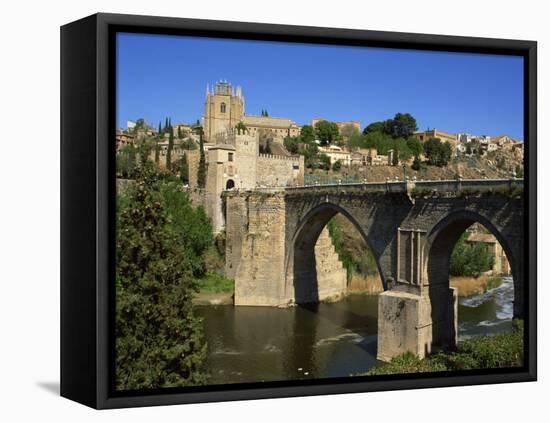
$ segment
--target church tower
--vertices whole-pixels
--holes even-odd
[[[203,124],[205,141],[210,143],[215,142],[216,134],[222,132],[226,132],[231,129],[235,128],[239,121],[243,121],[244,111],[244,100],[240,87],[233,88],[227,81],[217,81],[213,87],[206,86],[206,90],[205,109],[203,117]]]

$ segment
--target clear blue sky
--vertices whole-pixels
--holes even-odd
[[[155,127],[168,116],[175,123],[193,123],[202,116],[206,84],[222,79],[243,87],[246,114],[260,114],[261,109],[267,109],[270,116],[287,117],[301,124],[309,123],[312,117],[322,117],[331,120],[358,120],[363,127],[372,122],[393,117],[396,112],[410,112],[417,120],[419,129],[436,128],[444,131],[491,135],[507,134],[517,139],[523,139],[523,58],[509,56],[413,51],[390,49],[333,46],[159,35],[117,34],[117,127],[126,127],[126,121],[142,117]]]

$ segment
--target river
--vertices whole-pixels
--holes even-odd
[[[337,303],[310,305],[290,308],[211,306],[197,306],[197,312],[204,319],[205,331],[208,347],[207,367],[210,373],[210,383],[215,384],[317,378],[341,377],[364,372],[376,364],[377,318],[377,295],[352,294]],[[513,287],[512,278],[504,278],[503,284],[483,294],[459,299],[459,339],[502,332],[511,330]]]

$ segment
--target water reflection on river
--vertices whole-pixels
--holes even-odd
[[[197,307],[197,313],[204,318],[205,332],[209,349],[207,364],[211,376],[210,380],[212,384],[334,377],[342,377],[366,371],[376,363],[377,321],[377,296],[361,295],[351,295],[338,303],[312,305],[289,308],[214,306]],[[511,278],[506,278],[502,286],[485,294],[462,299],[459,303],[459,335],[461,339],[478,335],[496,333],[511,330],[511,307],[513,296],[513,286]]]

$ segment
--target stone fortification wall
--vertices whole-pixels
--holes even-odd
[[[304,160],[303,156],[278,156],[267,154],[260,154],[257,159],[257,167],[256,171],[257,177],[257,183],[259,186],[274,187],[281,187],[303,185],[304,181]]]

